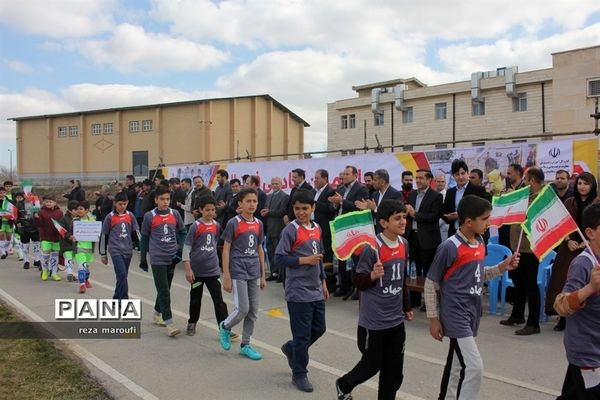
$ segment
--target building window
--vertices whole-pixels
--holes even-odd
[[[600,97],[600,79],[593,79],[588,81],[588,97]]]
[[[140,122],[138,121],[129,121],[129,131],[133,133],[139,132],[140,130]]]
[[[447,104],[445,103],[436,103],[435,106],[435,119],[437,120],[446,119],[447,117]]]
[[[67,135],[67,127],[63,127],[65,126],[61,127],[58,127],[58,137],[66,137]]]
[[[483,101],[472,101],[472,116],[480,116],[485,115],[485,102]]]
[[[356,128],[356,118],[355,114],[350,114],[348,120],[350,130]]]
[[[413,121],[413,107],[405,107],[407,108],[403,111],[402,112],[402,122],[405,123],[412,123]]]
[[[103,133],[106,134],[112,134],[113,132],[113,123],[104,123],[103,126]]]
[[[341,118],[341,129],[347,129],[348,127],[348,116],[346,115],[342,115]]]
[[[92,124],[91,127],[91,134],[94,135],[100,135],[102,132],[102,125],[100,124]]]
[[[144,132],[148,132],[153,130],[153,125],[152,120],[143,120],[142,123],[142,129]]]
[[[132,154],[133,175],[137,177],[148,177],[148,151],[133,151]]]
[[[69,129],[69,136],[74,137],[78,136],[78,126],[70,126]]]
[[[374,125],[376,126],[380,126],[384,125],[384,114],[383,112],[379,114],[379,113],[374,114]]]
[[[516,112],[522,112],[527,111],[527,93],[520,93],[517,95],[518,96],[513,98],[513,111]]]

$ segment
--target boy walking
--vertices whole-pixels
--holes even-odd
[[[403,380],[404,347],[406,338],[404,320],[412,320],[413,315],[405,282],[405,272],[409,254],[407,241],[401,235],[405,232],[407,209],[400,200],[382,200],[378,207],[379,224],[383,231],[377,237],[377,252],[367,245],[363,248],[355,270],[354,282],[360,293],[359,316],[357,336],[357,344],[362,356],[354,368],[336,381],[337,399],[342,400],[352,400],[351,390],[369,379],[379,372],[378,400],[390,400],[395,398]]]
[[[77,282],[78,280],[73,273],[74,262],[73,241],[70,234],[60,238],[60,250],[63,256],[67,274],[67,281],[72,282]],[[59,222],[62,227],[68,232],[73,232],[73,220],[76,215],[76,210],[80,203],[76,200],[69,200],[67,206],[67,211]]]
[[[78,241],[73,237],[71,232],[71,240],[74,244],[74,257],[78,267],[78,271],[79,293],[85,293],[92,285],[89,279],[90,275],[90,266],[94,259],[94,242],[86,241]],[[96,218],[92,216],[89,212],[90,207],[89,202],[85,201],[80,201],[75,211],[75,216],[72,221],[90,222],[96,221]]]
[[[58,259],[60,248],[60,236],[54,225],[53,220],[59,221],[63,216],[63,213],[57,205],[53,196],[49,195],[43,196],[42,207],[39,212],[34,214],[34,219],[40,235],[42,255],[42,267],[41,280],[46,281],[51,271],[53,280],[60,282],[61,278],[57,271],[58,269]]]
[[[326,277],[323,266],[323,249],[322,232],[320,226],[311,220],[311,215],[315,209],[314,195],[307,190],[300,189],[296,191],[292,200],[292,206],[296,219],[286,226],[281,233],[278,245],[275,251],[275,264],[285,268],[285,297],[290,318],[290,325],[293,338],[282,345],[281,350],[286,355],[289,365],[292,370],[292,383],[301,391],[310,392],[314,390],[307,376],[307,369],[309,358],[308,348],[326,332],[325,311],[325,301],[330,297],[325,281]]]
[[[484,282],[508,270],[514,270],[519,264],[519,253],[514,254],[494,267],[484,268],[485,246],[482,236],[489,227],[489,219],[492,207],[488,201],[474,195],[467,195],[459,202],[457,210],[460,226],[456,233],[439,246],[425,282],[425,296],[427,315],[430,321],[430,333],[433,338],[440,341],[446,336],[450,339],[450,345],[440,389],[439,399],[478,399],[483,372],[483,363],[475,339],[477,334],[482,313],[482,295]]]
[[[154,200],[156,207],[144,215],[141,231],[142,236],[140,244],[141,261],[140,268],[148,272],[147,254],[149,254],[152,267],[152,272],[157,293],[154,311],[154,324],[161,326],[166,326],[167,335],[171,337],[178,335],[180,331],[174,324],[171,307],[170,289],[176,264],[181,260],[180,252],[186,233],[180,214],[169,207],[171,194],[167,188],[161,185],[154,191]]]
[[[24,262],[23,269],[30,269],[30,254],[33,253],[34,266],[41,266],[39,250],[40,250],[40,243],[39,232],[35,225],[32,209],[32,203],[24,196],[14,196],[17,198],[22,197],[24,200],[17,201],[18,217],[16,224],[16,230],[20,237],[23,250],[23,256]]]
[[[133,213],[127,210],[128,202],[128,195],[124,192],[120,192],[115,195],[114,202],[115,209],[107,215],[102,224],[102,232],[100,248],[101,262],[106,265],[108,263],[107,250],[110,254],[114,269],[116,278],[116,283],[113,298],[119,300],[128,299],[128,273],[134,246],[133,235],[139,235],[139,229],[136,218]]]
[[[190,336],[194,335],[196,331],[196,325],[200,315],[203,287],[206,286],[209,291],[214,306],[215,316],[218,324],[225,320],[228,314],[227,307],[222,298],[220,279],[220,268],[216,247],[220,232],[220,225],[215,221],[216,211],[216,202],[212,196],[205,196],[199,200],[199,210],[201,218],[192,223],[185,240],[182,255],[186,279],[191,285],[189,311],[189,317],[186,334]]]
[[[265,277],[264,254],[262,243],[264,239],[264,229],[261,221],[254,217],[258,202],[258,192],[250,187],[240,191],[237,197],[240,214],[229,220],[222,236],[224,241],[223,250],[223,287],[226,292],[233,292],[235,303],[235,309],[224,321],[219,324],[219,338],[222,348],[227,351],[231,348],[231,331],[232,327],[243,321],[242,343],[240,349],[240,354],[252,360],[262,360],[262,354],[253,348],[250,344],[255,322],[258,316],[259,296],[259,290],[266,287]]]
[[[585,209],[582,214],[583,230],[588,239],[592,252],[586,249],[574,259],[570,265],[567,280],[562,292],[556,298],[554,307],[561,316],[566,317],[566,327],[564,335],[564,343],[567,359],[569,363],[559,399],[564,400],[572,399],[585,400],[591,400],[600,398],[600,347],[598,343],[598,333],[600,329],[600,204],[592,204]]]

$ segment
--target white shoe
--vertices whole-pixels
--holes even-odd
[[[180,334],[180,330],[173,324],[168,324],[170,325],[166,325],[167,334],[169,337],[173,337],[179,334]]]

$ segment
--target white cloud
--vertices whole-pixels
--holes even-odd
[[[15,72],[22,74],[31,74],[34,70],[34,68],[27,64],[18,60],[6,59],[4,59],[3,62],[9,69]]]
[[[550,2],[543,0],[531,0],[527,2],[512,0],[500,2],[470,0],[458,2],[439,0],[416,2],[389,0],[374,3],[366,0],[353,0],[341,2],[332,2],[291,0],[287,1],[273,0],[258,1],[236,0],[215,2],[208,0],[154,0],[151,15],[160,20],[171,24],[172,32],[190,37],[252,47],[305,46],[348,51],[366,46],[378,47],[381,42],[393,41],[408,36],[420,36],[426,39],[437,38],[452,40],[467,38],[495,38],[518,26],[527,32],[536,32],[541,28],[551,25],[568,30],[582,27],[589,15],[600,9],[600,4],[595,0],[581,0],[575,3],[569,0],[559,0]]]
[[[50,0],[39,1],[29,0],[3,1],[0,7],[0,22],[11,26],[17,30],[28,34],[43,35],[56,38],[73,37],[83,37],[109,30],[113,25],[111,11],[118,6],[116,0],[88,0],[84,1]]]
[[[121,24],[115,28],[111,37],[107,40],[89,40],[71,44],[81,52],[88,59],[99,65],[108,65],[118,71],[127,73],[132,72],[185,71],[197,71],[215,67],[221,65],[229,59],[229,55],[212,46],[200,44],[189,40],[158,33],[148,33],[141,27],[128,24]]]
[[[72,85],[62,91],[64,101],[77,110],[89,110],[107,108],[133,106],[138,105],[163,103],[199,99],[210,97],[215,93],[206,92],[192,91],[188,92],[165,87],[151,86],[140,86],[124,84],[111,84],[107,85],[89,84],[80,84]]]
[[[491,44],[475,46],[466,43],[447,47],[440,50],[439,55],[447,70],[465,74],[475,71],[490,70],[503,66],[517,65],[521,71],[551,67],[552,63],[551,53],[572,49],[598,45],[600,36],[600,22],[584,29],[557,34],[541,40],[536,40],[529,37],[513,40],[501,39]]]

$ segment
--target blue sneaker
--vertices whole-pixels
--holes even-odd
[[[228,330],[224,327],[224,322],[219,323],[219,330],[218,334],[220,343],[222,348],[227,351],[230,350],[231,346],[231,342],[230,331]]]
[[[263,355],[254,349],[248,344],[249,345],[242,345],[240,348],[240,354],[245,356],[252,360],[261,360]]]

